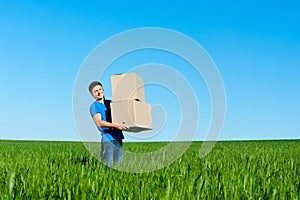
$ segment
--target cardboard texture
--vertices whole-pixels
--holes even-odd
[[[116,101],[131,100],[138,100],[144,102],[145,102],[144,82],[142,78],[141,78],[135,73],[130,73],[126,74],[119,74],[111,76],[112,96],[112,101]]]
[[[124,100],[122,101],[113,102],[111,103],[111,107],[112,121],[115,123],[122,124],[128,127],[127,132],[138,132],[146,130],[151,130],[152,128],[151,106],[151,105],[147,103],[134,100]]]

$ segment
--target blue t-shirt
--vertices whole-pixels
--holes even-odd
[[[111,101],[109,100],[105,100],[105,104],[104,104],[100,102],[95,102],[91,104],[90,109],[90,113],[92,117],[96,114],[99,113],[100,113],[101,117],[101,120],[109,122],[112,122],[111,118],[111,114],[110,105]],[[121,130],[114,129],[110,128],[103,128],[99,126],[97,128],[101,133],[102,137],[101,141],[104,142],[115,140],[119,140],[124,139],[124,136]]]

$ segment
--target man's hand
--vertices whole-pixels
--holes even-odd
[[[128,127],[122,124],[116,124],[116,128],[120,130],[124,130],[128,129]]]

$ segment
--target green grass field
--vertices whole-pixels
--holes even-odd
[[[290,141],[254,141],[218,142],[210,153],[205,158],[199,159],[199,150],[202,142],[193,142],[188,150],[184,153],[182,157],[164,168],[153,172],[143,173],[128,173],[112,169],[108,172],[104,165],[90,154],[80,142],[52,142],[30,141],[0,141],[0,199],[7,199],[173,199],[300,199],[300,140]],[[167,143],[124,143],[124,150],[140,152],[145,152],[149,149],[158,149]]]

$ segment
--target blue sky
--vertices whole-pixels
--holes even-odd
[[[72,109],[72,93],[77,74],[83,61],[96,46],[111,36],[130,29],[145,27],[160,27],[175,30],[192,38],[205,48],[217,66],[222,77],[226,92],[226,119],[220,139],[226,140],[253,139],[299,139],[300,99],[299,89],[300,83],[300,44],[299,3],[295,1],[253,1],[249,2],[235,1],[184,1],[170,3],[166,1],[121,1],[112,3],[108,1],[32,1],[0,0],[0,68],[1,114],[0,139],[68,140],[79,140]],[[151,62],[165,63],[177,69],[176,64],[184,61],[175,61],[164,53],[145,51],[141,55],[137,54],[138,59],[131,55],[125,56],[113,65],[116,65],[102,77],[101,81],[105,84],[106,96],[110,97],[109,73],[126,72],[133,66]],[[149,86],[146,91],[149,103],[165,105],[166,117],[165,129],[157,136],[156,140],[169,140],[173,125],[177,124],[178,118],[172,112],[172,105],[176,106],[176,99],[170,104],[159,98],[159,89]],[[203,139],[209,120],[209,96],[202,81],[189,78],[193,86],[200,84],[197,95],[203,116],[196,139]],[[167,91],[161,91],[167,98],[173,99]],[[184,70],[187,76],[193,71]],[[117,65],[125,65],[118,69]],[[129,135],[126,140],[131,141]]]

